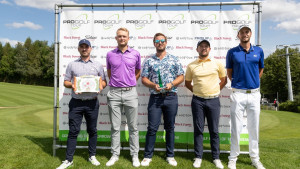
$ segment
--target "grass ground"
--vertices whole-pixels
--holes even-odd
[[[11,169],[20,168],[29,169],[40,168],[56,168],[65,157],[65,149],[58,149],[56,158],[52,156],[53,112],[53,88],[47,87],[25,85],[0,83],[0,107],[5,107],[0,109],[0,168],[5,169]],[[279,169],[289,169],[300,168],[300,114],[289,112],[265,110],[261,112],[260,139],[260,154],[261,160],[266,168]],[[97,157],[101,164],[99,167],[95,167],[87,162],[88,153],[86,149],[77,149],[74,158],[74,169],[99,168],[109,168],[104,165],[110,158],[110,150],[97,150]],[[176,152],[177,168],[185,169],[192,168],[194,153]],[[155,152],[154,156],[149,168],[175,168],[168,165],[165,161],[165,152]],[[129,151],[122,151],[120,159],[112,168],[132,168]],[[248,155],[240,155],[237,165],[238,168],[249,169],[253,169]],[[211,155],[205,152],[201,168],[215,168],[211,161]],[[228,154],[221,154],[220,158],[226,168]],[[229,150],[229,145],[221,145],[222,150]],[[187,145],[175,145],[176,149]],[[98,143],[98,146],[105,144],[109,145],[109,143]],[[209,145],[205,145],[205,149],[209,149]],[[247,146],[241,148],[247,151]],[[142,159],[142,150],[139,157]],[[162,144],[157,146],[163,146]]]

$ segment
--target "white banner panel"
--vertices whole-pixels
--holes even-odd
[[[160,11],[77,11],[63,11],[60,18],[59,75],[59,103],[60,107],[59,116],[59,137],[62,141],[67,139],[68,127],[68,104],[71,97],[71,90],[63,87],[64,74],[68,63],[78,58],[79,54],[77,48],[79,40],[85,38],[90,40],[93,49],[91,53],[92,57],[102,63],[106,69],[106,56],[107,52],[116,48],[117,44],[115,37],[117,28],[126,27],[130,32],[129,46],[139,51],[141,55],[142,65],[145,59],[156,52],[153,42],[153,38],[154,34],[160,32],[165,34],[168,38],[167,52],[178,57],[185,70],[187,65],[198,57],[196,50],[196,45],[198,41],[205,39],[209,40],[211,44],[211,49],[210,56],[221,61],[225,65],[227,51],[231,48],[238,45],[240,41],[236,38],[238,26],[246,24],[252,28],[252,34],[255,35],[255,14],[249,11]],[[178,87],[179,107],[175,125],[175,142],[186,143],[193,143],[193,126],[191,108],[191,101],[192,93],[187,90],[183,83]],[[231,90],[230,91],[230,80],[220,94],[221,110],[219,129],[220,135],[220,142],[224,144],[228,144],[230,140],[230,102],[229,97]],[[109,87],[106,87],[99,96],[100,106],[98,121],[98,141],[110,141],[110,124],[107,105],[106,95]],[[137,87],[139,98],[139,120],[140,142],[145,141],[145,136],[147,129],[147,109],[149,97],[149,89],[143,86],[139,78]],[[87,140],[86,125],[84,120],[81,127],[81,132],[77,140]],[[122,118],[122,141],[128,140],[128,134],[125,129],[126,123],[126,119],[124,115]],[[248,144],[248,137],[245,120],[243,132],[241,136],[241,144]],[[163,125],[160,125],[157,137],[157,141],[164,141]],[[209,142],[209,138],[207,124],[205,128],[204,142]],[[254,35],[250,41],[255,42]]]

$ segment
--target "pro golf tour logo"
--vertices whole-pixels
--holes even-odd
[[[248,14],[244,14],[242,15],[236,18],[238,19],[234,20],[225,20],[224,19],[223,24],[228,24],[232,25],[233,30],[237,31],[238,29],[241,25],[249,25],[253,22],[250,19],[250,15]]]
[[[104,31],[105,30],[111,29],[114,25],[117,25],[121,23],[120,17],[119,14],[114,14],[110,16],[107,19],[103,20],[95,20],[94,23],[97,24],[103,24]]]
[[[126,24],[135,24],[135,28],[138,30],[143,28],[147,26],[146,25],[152,24],[154,21],[152,19],[152,15],[150,14],[147,14],[143,15],[140,19],[134,20],[126,20]]]
[[[179,26],[177,25],[185,24],[186,22],[186,20],[184,18],[184,14],[179,14],[175,16],[172,19],[168,20],[159,20],[158,23],[161,24],[167,24],[167,28],[170,30],[172,30],[176,28],[177,27]]]
[[[213,25],[218,24],[217,17],[217,15],[216,14],[212,14],[207,16],[203,19],[197,20],[191,20],[191,24],[198,24],[200,26],[200,30],[205,30],[212,26]]]
[[[91,23],[90,22],[90,20],[88,20],[88,14],[82,14],[78,16],[74,19],[68,20],[63,20],[63,24],[70,24],[72,29],[72,30],[79,29],[82,25],[87,24]]]

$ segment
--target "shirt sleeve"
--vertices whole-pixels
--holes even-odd
[[[177,75],[178,76],[185,74],[184,73],[184,71],[182,65],[177,57],[176,58],[176,62],[178,70]]]
[[[110,52],[108,52],[106,58],[106,63],[107,69],[111,69],[111,64],[110,66],[109,60]]]
[[[149,58],[148,61],[147,59],[145,63],[144,63],[141,76],[144,77],[150,78],[149,77]]]
[[[226,75],[225,67],[224,66],[221,62],[217,62],[218,64],[219,69],[218,73],[220,78],[227,76]]]
[[[192,81],[192,75],[190,63],[187,67],[185,75],[185,80],[188,81]]]
[[[100,64],[100,67],[99,76],[101,76],[102,80],[106,80],[106,78],[104,70],[102,64]]]
[[[137,60],[135,68],[136,69],[140,70],[141,68],[141,57],[139,52],[137,52]]]
[[[73,76],[72,75],[72,69],[71,71],[72,66],[70,62],[67,67],[66,72],[64,78],[65,81],[71,81]]]
[[[226,58],[226,68],[231,69],[233,68],[232,59],[232,53],[230,49],[227,53]]]

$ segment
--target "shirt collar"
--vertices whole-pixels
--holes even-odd
[[[212,61],[210,60],[212,59],[210,55],[206,60],[201,60],[203,59],[198,58],[198,62],[205,62]]]
[[[133,51],[133,49],[128,46],[127,45],[127,49],[124,53],[127,51],[129,52],[129,53]],[[118,46],[116,49],[116,51],[122,52],[123,51],[119,50]]]
[[[84,61],[83,61],[81,57],[79,58],[75,61],[82,62],[86,62]],[[92,62],[93,63],[94,62],[93,59],[90,58],[87,62]]]
[[[156,55],[157,54],[153,54],[152,57],[153,59],[160,60]],[[162,59],[167,58],[168,58],[170,54],[167,52],[165,57]]]
[[[244,51],[244,48],[239,44],[238,46],[240,50],[240,51]],[[254,48],[250,42],[250,51],[254,51]]]

